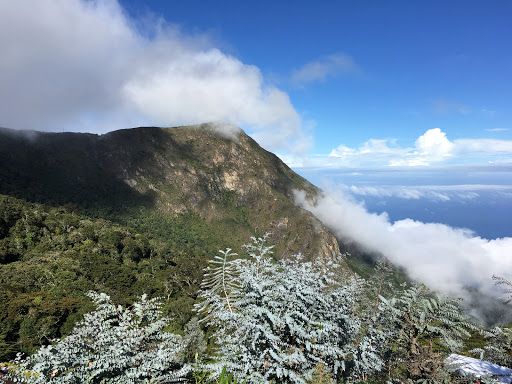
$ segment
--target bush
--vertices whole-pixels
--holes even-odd
[[[205,322],[217,328],[218,362],[210,367],[218,372],[224,367],[253,383],[283,382],[305,383],[307,378],[316,374],[315,369],[322,365],[328,368],[333,377],[339,379],[345,368],[345,361],[355,354],[352,342],[360,324],[351,317],[357,287],[353,284],[339,285],[332,279],[333,275],[319,263],[307,262],[299,255],[275,264],[269,256],[273,247],[266,247],[264,238],[253,239],[253,244],[247,246],[249,259],[229,260],[229,250],[214,260],[216,267],[208,269],[200,296],[204,301],[197,309],[207,314]]]
[[[160,317],[160,304],[154,299],[148,299],[145,295],[129,309],[115,306],[107,295],[90,292],[88,294],[96,304],[96,311],[85,315],[84,320],[76,326],[71,335],[52,345],[43,347],[35,354],[25,359],[17,358],[14,365],[10,365],[9,376],[16,382],[41,383],[142,383],[151,378],[151,383],[167,383],[182,380],[190,368],[179,363],[182,346],[181,336],[162,331],[168,325],[168,320]]]

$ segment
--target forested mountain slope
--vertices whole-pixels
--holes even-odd
[[[278,258],[301,252],[307,257],[329,258],[340,251],[336,239],[315,217],[294,204],[292,190],[299,189],[313,197],[319,190],[292,171],[274,155],[264,150],[241,130],[232,138],[223,137],[207,125],[193,127],[129,129],[102,134],[22,132],[0,128],[0,290],[0,361],[20,350],[30,352],[36,346],[67,333],[90,306],[85,294],[89,289],[107,293],[117,302],[131,302],[143,293],[165,298],[165,312],[172,316],[179,330],[192,315],[192,308],[207,261],[220,250],[228,247],[238,249],[253,235],[271,234],[269,242],[276,245],[274,256]]]
[[[123,227],[102,219],[93,219],[79,215],[64,208],[54,208],[0,195],[0,360],[10,357],[17,351],[31,352],[33,347],[69,332],[82,313],[92,309],[84,294],[90,290],[108,293],[118,303],[130,303],[137,297],[144,293],[166,299],[165,311],[172,316],[178,329],[192,316],[192,308],[208,255],[198,247],[188,247],[176,242],[164,242],[150,235],[142,235],[129,228]]]
[[[339,251],[337,241],[318,220],[293,204],[292,189],[305,190],[309,195],[317,193],[317,188],[290,170],[279,158],[263,149],[253,140],[240,130],[230,138],[223,137],[208,124],[200,126],[167,128],[141,128],[121,130],[102,135],[75,133],[57,133],[25,132],[0,129],[0,194],[12,196],[28,201],[57,206],[72,204],[80,213],[99,218],[106,218],[141,231],[167,237],[173,234],[167,227],[170,220],[187,228],[207,224],[207,229],[197,231],[198,240],[214,251],[220,247],[237,247],[247,241],[250,235],[270,232],[279,256],[300,252],[314,256],[328,256]]]

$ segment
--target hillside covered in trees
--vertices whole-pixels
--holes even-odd
[[[0,359],[12,358],[18,350],[31,354],[37,346],[68,333],[81,315],[93,307],[84,294],[90,290],[107,293],[116,302],[130,303],[141,294],[165,298],[164,312],[173,316],[176,329],[181,329],[192,315],[192,306],[197,296],[203,268],[218,249],[241,246],[250,236],[271,233],[278,258],[300,252],[313,257],[328,257],[339,252],[338,241],[316,218],[293,204],[293,189],[302,189],[313,196],[318,189],[292,171],[274,155],[264,150],[239,129],[229,137],[218,134],[213,124],[192,127],[127,129],[103,135],[31,132],[0,129],[0,281],[1,306]]]

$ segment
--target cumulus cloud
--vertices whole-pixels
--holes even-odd
[[[427,166],[445,162],[452,159],[456,161],[472,161],[476,159],[491,158],[498,156],[505,156],[505,161],[512,153],[512,140],[478,139],[457,139],[451,142],[445,133],[438,127],[427,131],[416,140],[414,147],[399,147],[396,143],[396,139],[370,139],[357,148],[352,148],[341,145],[331,151],[328,156],[332,161],[324,161],[324,164],[334,167],[339,166],[393,166],[398,167]],[[316,161],[319,165],[322,160]]]
[[[360,69],[351,57],[342,53],[338,53],[332,55],[324,56],[315,61],[306,64],[301,68],[292,72],[292,82],[297,85],[302,86],[306,84],[319,81],[323,81],[327,78],[350,73],[360,73]]]
[[[344,145],[341,145],[331,151],[328,156],[337,159],[337,164],[347,166],[358,165],[362,163],[367,166],[372,165],[380,165],[392,162],[396,159],[407,155],[412,150],[409,148],[401,148],[396,145],[396,140],[388,139],[370,139],[358,148],[351,148]]]
[[[419,155],[426,156],[432,156],[437,159],[446,157],[451,155],[451,151],[453,150],[454,144],[449,141],[446,136],[446,133],[442,132],[440,128],[435,128],[429,130],[423,135],[418,138],[416,142],[416,146]]]
[[[175,27],[160,20],[150,33],[141,34],[116,0],[53,0],[41,1],[18,0],[0,2],[0,43],[2,60],[0,60],[0,126],[22,129],[104,132],[129,126],[146,125],[170,126],[219,121],[239,125],[251,132],[268,148],[294,150],[306,148],[310,140],[302,130],[300,117],[292,105],[287,94],[265,82],[258,68],[244,63],[214,47],[206,36],[185,36]]]
[[[467,296],[466,286],[477,287],[481,293],[495,297],[497,294],[492,279],[493,274],[510,278],[512,274],[512,238],[488,240],[476,236],[469,230],[450,227],[442,224],[424,223],[408,219],[391,223],[386,213],[378,215],[367,212],[363,206],[354,202],[346,195],[324,195],[313,206],[308,202],[303,192],[296,192],[297,203],[317,216],[339,238],[346,242],[354,242],[373,252],[379,252],[396,265],[404,267],[411,277],[426,284],[434,290],[460,297]]]
[[[438,128],[434,128],[429,130],[423,135],[418,138],[415,143],[415,150],[411,153],[410,151],[404,158],[391,160],[390,165],[395,166],[409,166],[428,165],[434,162],[440,162],[448,158],[453,156],[452,152],[454,148],[454,144],[448,140],[445,133]]]
[[[416,140],[414,148],[404,148],[396,146],[396,140],[392,139],[370,139],[358,148],[352,148],[342,145],[331,151],[329,156],[340,159],[340,163],[344,163],[344,165],[352,165],[363,162],[366,165],[382,165],[382,163],[393,166],[409,166],[428,165],[434,162],[439,162],[452,156],[452,152],[454,148],[454,144],[447,139],[446,134],[438,128],[434,128],[429,130],[423,135]]]

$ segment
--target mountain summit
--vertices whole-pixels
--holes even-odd
[[[146,127],[119,130],[102,135],[82,133],[53,133],[0,129],[0,193],[33,202],[56,206],[68,205],[89,216],[104,218],[132,227],[139,231],[172,236],[165,228],[165,222],[177,222],[184,227],[202,225],[206,229],[198,234],[208,239],[199,239],[215,247],[237,247],[246,242],[253,235],[271,234],[271,242],[276,245],[276,256],[280,257],[300,252],[312,257],[329,257],[340,252],[335,238],[318,219],[293,203],[293,190],[303,190],[309,196],[314,197],[320,190],[294,172],[275,155],[265,150],[241,130],[231,128],[227,135],[221,132],[218,124],[203,124],[195,126],[166,128]]]

